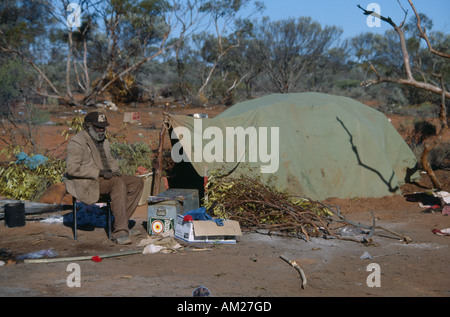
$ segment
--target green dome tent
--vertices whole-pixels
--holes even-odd
[[[400,193],[399,188],[407,178],[417,178],[417,161],[411,150],[385,116],[376,110],[352,99],[345,97],[316,93],[296,93],[294,94],[275,94],[236,104],[214,118],[198,119],[190,116],[170,115],[172,147],[172,158],[177,162],[190,161],[198,174],[203,177],[210,175],[216,171],[227,172],[232,176],[251,171],[259,173],[264,177],[271,177],[276,186],[289,192],[316,200],[321,200],[329,198],[378,197]]]

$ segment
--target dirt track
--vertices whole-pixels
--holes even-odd
[[[71,262],[36,264],[14,263],[10,261],[0,268],[0,296],[79,296],[94,297],[98,296],[177,297],[190,297],[195,288],[202,285],[208,288],[214,297],[303,297],[344,296],[433,296],[446,297],[450,295],[450,278],[448,272],[450,237],[432,234],[432,229],[450,228],[450,217],[437,213],[423,213],[417,202],[408,202],[401,196],[376,199],[331,200],[330,203],[340,204],[343,213],[350,219],[371,225],[372,219],[368,211],[373,209],[378,225],[412,238],[412,243],[406,244],[395,237],[377,230],[374,241],[379,246],[365,246],[359,243],[332,239],[315,238],[308,242],[300,239],[284,238],[254,233],[245,233],[234,245],[195,245],[209,250],[193,251],[191,246],[170,254],[140,254],[104,259],[100,262],[88,260],[78,262],[81,272],[80,287],[68,287],[67,280],[72,271],[66,271]],[[135,245],[147,236],[145,230],[147,211],[146,206],[141,206],[135,213],[136,228],[141,229],[142,235],[133,238],[133,246],[118,246],[108,241],[103,229],[97,228],[92,231],[79,230],[79,241],[73,241],[71,229],[61,224],[45,224],[38,221],[27,221],[26,226],[19,228],[7,228],[0,221],[0,249],[10,253],[10,257],[34,251],[51,248],[57,251],[59,257],[92,256],[129,250],[142,250]],[[371,263],[379,264],[381,287],[369,287],[366,280],[372,272],[366,270]],[[297,262],[303,269],[307,278],[307,286],[302,290],[299,272],[279,258],[281,254]],[[135,128],[153,135],[147,137],[156,140],[158,133],[158,124],[152,123],[157,128],[153,130],[140,126]],[[438,174],[446,183],[445,191],[449,191],[449,172]],[[56,136],[63,128],[50,127]],[[366,251],[373,259],[360,259]],[[417,187],[407,187],[406,191],[424,190]],[[61,140],[52,139],[55,144]]]

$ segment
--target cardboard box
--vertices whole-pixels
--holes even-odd
[[[148,200],[151,194],[153,178],[153,173],[149,173],[151,174],[141,175],[138,176],[144,178],[144,186],[142,194],[140,200],[138,204],[140,206],[148,204]]]
[[[123,122],[126,123],[136,123],[140,122],[140,116],[139,112],[126,112],[125,114],[124,112],[124,117]]]
[[[156,217],[152,217],[154,218],[149,218],[148,224],[147,226],[149,235],[154,235],[161,234],[168,231],[172,229],[174,229],[174,219],[168,218]]]
[[[196,220],[189,222],[183,222],[184,215],[178,215],[176,220],[175,231],[175,237],[187,242],[223,243],[227,243],[232,244],[236,243],[236,237],[242,235],[239,223],[237,221],[227,220],[223,220],[224,226],[218,226],[214,221],[206,220]]]

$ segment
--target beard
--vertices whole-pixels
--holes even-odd
[[[99,132],[95,131],[95,130],[91,125],[88,129],[88,132],[89,134],[92,138],[94,140],[97,142],[103,142],[105,138],[106,134],[105,132]]]

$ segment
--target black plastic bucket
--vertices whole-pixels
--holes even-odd
[[[5,226],[10,228],[15,227],[20,227],[25,226],[25,208],[24,203],[12,203],[10,204],[5,204],[4,209],[4,214]]]

